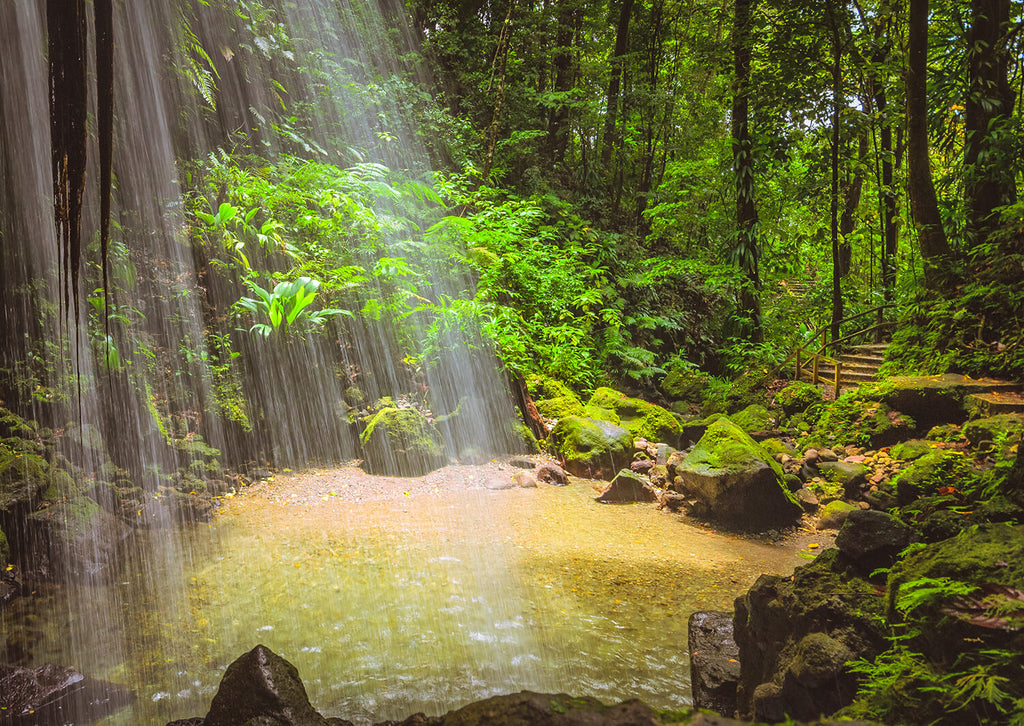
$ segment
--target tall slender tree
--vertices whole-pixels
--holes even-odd
[[[736,0],[733,29],[734,85],[732,106],[733,164],[736,194],[736,257],[747,278],[741,297],[741,305],[751,322],[751,336],[755,341],[762,338],[760,297],[759,250],[757,230],[758,216],[755,201],[753,143],[749,126],[749,101],[751,81],[752,10],[756,0]]]

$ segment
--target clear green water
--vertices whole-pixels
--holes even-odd
[[[109,724],[160,723],[205,712],[228,663],[261,642],[297,666],[314,706],[325,714],[369,723],[421,711],[434,715],[487,696],[525,689],[595,696],[609,702],[636,696],[661,709],[688,705],[687,617],[697,609],[731,609],[732,600],[763,572],[787,572],[800,563],[796,545],[765,545],[693,527],[651,505],[599,505],[585,481],[569,487],[507,490],[420,488],[405,495],[399,489],[360,501],[333,496],[343,473],[327,472],[318,477],[290,477],[228,502],[213,523],[190,529],[183,542],[168,532],[147,533],[118,583],[55,592],[21,604],[2,615],[9,659],[31,650],[26,666],[51,661],[73,665],[88,674],[129,685],[139,694],[135,705],[102,721]]]

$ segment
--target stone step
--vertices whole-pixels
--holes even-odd
[[[884,360],[881,356],[868,355],[864,354],[847,354],[843,353],[839,359],[844,365],[857,364],[863,364],[872,366],[876,368],[881,366]]]
[[[965,398],[965,407],[976,417],[986,417],[1010,413],[1024,413],[1024,393],[1017,391],[997,391],[993,392],[970,394]]]

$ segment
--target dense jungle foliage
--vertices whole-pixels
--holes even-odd
[[[608,381],[653,393],[657,380],[670,370],[699,368],[721,377],[771,372],[810,331],[883,304],[890,307],[832,332],[837,338],[875,322],[885,338],[896,329],[887,370],[1022,376],[1022,215],[1016,192],[1020,171],[1020,2],[847,3],[705,2],[698,0],[530,3],[416,2],[384,8],[412,29],[378,38],[393,48],[397,63],[375,66],[331,55],[305,38],[288,36],[274,3],[239,4],[235,65],[271,59],[273,76],[246,78],[265,87],[265,106],[230,108],[218,98],[223,62],[201,39],[200,7],[183,10],[177,68],[202,94],[209,117],[240,114],[238,129],[193,174],[192,235],[250,289],[303,275],[321,283],[318,305],[353,312],[345,291],[371,284],[376,291],[357,313],[398,323],[412,314],[431,319],[430,327],[479,323],[506,366],[518,372],[549,374],[584,392]],[[413,252],[427,246],[468,274],[456,296],[438,297]],[[354,149],[322,129],[323,117],[370,128],[377,143]],[[267,326],[265,312],[243,302],[237,310],[249,325]],[[398,144],[426,149],[433,174],[417,159],[394,153]],[[411,358],[431,357],[431,341],[409,341]],[[353,28],[371,27],[358,8],[342,11]]]
[[[870,341],[891,341],[882,373],[960,373],[1024,381],[1024,204],[1018,192],[1024,170],[1024,2],[1017,0],[429,0],[295,3],[284,0],[180,0],[169,4],[174,41],[160,55],[178,124],[170,130],[180,202],[165,204],[190,259],[181,272],[148,245],[158,235],[132,213],[132,189],[116,177],[110,232],[62,242],[64,260],[82,260],[84,334],[106,376],[60,377],[72,368],[72,343],[43,335],[67,311],[44,305],[19,318],[0,359],[0,400],[28,418],[32,402],[73,405],[85,386],[98,398],[143,400],[164,444],[192,457],[183,492],[198,488],[220,452],[203,444],[203,427],[214,418],[241,441],[279,426],[273,412],[293,405],[287,390],[308,383],[296,361],[313,361],[343,384],[336,424],[341,429],[394,395],[442,419],[456,414],[463,400],[430,401],[427,380],[455,354],[500,366],[510,379],[578,405],[604,386],[648,401],[692,404],[680,414],[734,413],[764,401],[764,385],[785,376],[795,347]],[[945,597],[981,597],[940,580],[910,591],[891,607],[907,621],[883,657],[856,666],[867,677],[854,715],[893,723],[914,722],[913,708],[937,721],[959,712],[1021,724],[1017,649],[982,651],[972,663],[928,663],[906,644],[926,632],[914,619]],[[850,394],[835,404],[794,405],[799,424],[835,436],[856,399]],[[177,340],[166,335],[183,299],[197,299],[198,324]],[[1,292],[4,310],[21,310],[45,283],[33,279]],[[304,430],[287,433],[301,455],[339,455],[332,428],[314,450]],[[973,508],[991,499],[987,479],[957,485]],[[1020,456],[1000,439],[1005,480],[1020,485]],[[1020,592],[1002,595],[1013,630],[1019,627]],[[130,415],[110,409],[105,431],[133,428]],[[942,477],[969,479],[961,459],[948,458]],[[203,382],[169,395],[172,379]],[[893,682],[910,694],[905,701],[890,694]],[[331,12],[338,22],[318,23],[317,12]]]

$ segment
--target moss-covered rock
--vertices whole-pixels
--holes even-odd
[[[857,506],[841,500],[835,500],[826,504],[819,511],[818,520],[817,529],[839,529],[851,512],[860,510]]]
[[[574,394],[546,399],[539,399],[534,402],[540,414],[546,418],[557,420],[569,416],[579,416],[583,414],[583,405],[579,398]]]
[[[993,380],[972,378],[958,374],[946,374],[930,376],[892,376],[881,382],[863,385],[856,392],[861,399],[883,402],[891,408],[905,413],[914,419],[923,431],[935,425],[963,422],[967,415],[965,401],[969,395],[1012,388],[1012,384]]]
[[[118,518],[105,511],[92,499],[83,495],[76,495],[65,499],[45,509],[35,512],[28,516],[25,526],[27,535],[23,544],[29,550],[22,553],[32,576],[47,579],[86,574],[100,578],[114,574],[121,550],[121,544],[130,532],[129,527]]]
[[[765,529],[791,524],[800,518],[802,507],[784,483],[784,474],[778,463],[745,432],[726,418],[721,418],[711,424],[696,446],[676,468],[676,485],[697,499],[696,513],[744,529]]]
[[[821,478],[827,481],[839,484],[847,497],[854,498],[860,493],[859,487],[867,481],[869,470],[864,464],[855,462],[822,461],[817,464]]]
[[[673,413],[655,404],[627,396],[610,388],[603,387],[596,390],[588,403],[588,407],[598,407],[613,411],[619,418],[619,424],[629,430],[635,437],[644,438],[652,442],[664,442],[674,445],[678,443],[683,426]]]
[[[905,505],[920,497],[937,494],[941,487],[952,487],[958,490],[970,489],[978,475],[972,468],[970,459],[961,452],[953,450],[935,449],[916,460],[900,473],[896,481],[896,489],[898,500],[901,504]]]
[[[823,401],[822,390],[816,385],[802,381],[793,381],[780,390],[775,395],[775,402],[788,417],[804,411],[811,405]]]
[[[1024,627],[1024,615],[1019,608],[1000,608],[999,598],[992,599],[988,609],[982,601],[976,609],[965,606],[951,585],[957,583],[976,588],[995,585],[1024,592],[1024,525],[986,524],[965,529],[954,537],[928,545],[908,555],[892,569],[888,583],[889,612],[890,618],[904,617],[921,625],[918,645],[934,657],[950,659],[965,648],[965,637],[987,634],[986,647],[996,646],[999,640],[1007,641],[1015,630]],[[938,591],[928,598],[900,599],[912,593],[916,584],[931,580]],[[942,595],[942,588],[951,594]]]
[[[877,448],[912,438],[915,425],[912,419],[896,410],[891,409],[886,403],[861,399],[856,396],[856,390],[842,395],[832,404],[827,407],[818,421],[815,430],[808,439],[801,441],[801,448],[831,446],[835,444],[865,446]]]
[[[605,421],[618,425],[620,424],[620,419],[617,413],[613,410],[587,404],[582,410],[581,417]]]
[[[633,436],[629,430],[606,421],[579,417],[567,417],[560,420],[551,431],[550,441],[555,455],[559,457],[565,469],[576,476],[591,478],[608,478],[629,465],[633,451]]]
[[[527,375],[526,382],[527,390],[534,401],[545,399],[551,399],[567,397],[576,397],[574,391],[562,382],[552,378],[538,374]]]
[[[751,404],[742,410],[728,417],[731,421],[748,433],[761,432],[773,430],[776,426],[777,421],[773,415],[765,406],[758,404]]]
[[[890,457],[893,459],[911,462],[931,453],[936,445],[924,439],[914,439],[909,441],[899,443],[893,446],[890,451]]]
[[[409,476],[420,476],[444,464],[444,447],[441,435],[435,426],[418,410],[411,408],[386,407],[380,410],[371,417],[360,437],[365,464],[369,471],[388,475]]]
[[[803,670],[793,664],[801,650],[797,646],[811,633],[823,633],[849,650],[849,658],[871,657],[887,648],[886,627],[880,616],[885,613],[885,599],[874,585],[850,570],[839,556],[838,549],[828,549],[813,562],[796,569],[791,576],[762,575],[750,590],[735,601],[734,636],[740,652],[741,676],[738,692],[738,714],[745,718],[765,716],[757,710],[765,704],[755,694],[777,693],[782,712],[794,715],[809,705],[802,696],[797,700],[787,701],[782,688],[787,672]],[[835,708],[833,691],[820,694],[823,700],[813,717]],[[815,690],[824,692],[830,689],[824,685]]]
[[[821,504],[825,504],[842,499],[845,495],[845,488],[842,483],[835,481],[830,481],[822,477],[816,477],[807,483],[807,487],[816,497]]]
[[[1024,414],[1000,414],[992,417],[970,421],[963,425],[963,433],[972,446],[977,448],[982,441],[994,441],[1018,442],[1024,434]]]
[[[659,385],[661,391],[669,401],[696,404],[701,402],[706,395],[710,378],[706,373],[691,369],[675,369],[666,374]]]
[[[8,510],[17,505],[32,503],[50,483],[47,461],[35,453],[29,453],[29,447],[20,439],[6,439],[0,443],[0,511]]]

